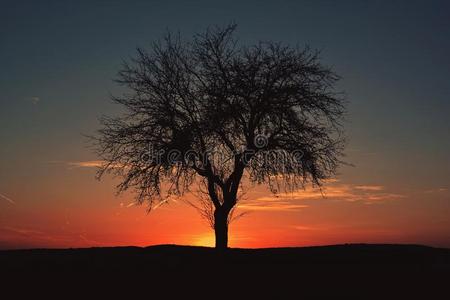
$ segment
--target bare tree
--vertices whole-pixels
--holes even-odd
[[[167,195],[182,195],[196,186],[208,196],[196,205],[215,230],[216,248],[225,249],[228,245],[228,223],[239,199],[238,191],[245,175],[250,182],[268,185],[274,193],[282,187],[291,190],[301,188],[307,183],[320,186],[324,180],[335,174],[341,158],[344,143],[341,123],[345,109],[343,98],[333,90],[338,76],[320,63],[317,51],[290,47],[280,43],[262,42],[252,46],[241,45],[233,36],[236,25],[227,26],[210,28],[205,33],[196,35],[189,41],[185,41],[178,35],[167,34],[161,41],[154,43],[149,51],[137,48],[137,56],[124,64],[117,81],[129,89],[129,93],[112,100],[126,108],[126,112],[118,117],[100,119],[103,126],[96,138],[96,148],[104,163],[98,174],[99,178],[109,172],[123,179],[118,186],[119,192],[129,189],[137,190],[137,203],[149,202],[149,207],[166,200]]]

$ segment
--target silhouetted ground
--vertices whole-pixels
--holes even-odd
[[[283,294],[298,298],[302,295],[316,296],[325,295],[335,296],[339,295],[356,296],[361,299],[376,296],[388,299],[392,297],[419,296],[428,298],[432,295],[446,298],[449,294],[446,290],[450,282],[450,250],[413,245],[376,245],[355,244],[317,247],[258,249],[230,249],[225,253],[220,253],[211,248],[165,245],[144,248],[128,247],[73,249],[45,249],[0,251],[0,274],[3,287],[19,284],[21,288],[15,290],[16,294],[31,288],[37,291],[64,287],[66,293],[72,293],[89,286],[111,293],[124,287],[131,288],[131,292],[141,292],[150,295],[156,290],[162,290],[166,293],[177,292],[204,295],[228,295],[247,293],[254,296],[261,295],[279,297]],[[216,290],[215,294],[208,294],[207,289]]]

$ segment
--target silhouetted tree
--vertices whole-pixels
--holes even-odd
[[[228,223],[239,199],[238,193],[243,177],[254,183],[267,183],[273,193],[283,188],[291,190],[304,187],[307,182],[320,186],[324,180],[335,174],[342,153],[343,143],[341,122],[344,112],[344,100],[333,89],[338,77],[331,70],[320,63],[317,51],[295,48],[272,42],[261,42],[252,46],[241,46],[233,36],[236,26],[230,25],[223,28],[215,27],[194,36],[191,41],[183,41],[179,35],[167,34],[163,40],[153,44],[149,51],[137,48],[137,56],[124,64],[117,81],[129,89],[128,93],[112,100],[126,108],[126,113],[119,117],[101,119],[103,126],[96,138],[98,152],[104,163],[98,174],[99,178],[107,171],[123,178],[118,187],[119,192],[132,188],[137,191],[137,203],[149,202],[149,207],[167,200],[170,195],[181,195],[196,186],[209,195],[196,206],[211,223],[215,231],[216,248],[228,248]]]

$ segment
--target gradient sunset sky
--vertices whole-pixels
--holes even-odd
[[[346,243],[414,243],[450,248],[450,5],[447,1],[353,1],[76,1],[0,1],[0,248],[71,247],[170,244],[214,245],[213,232],[192,207],[179,198],[146,214],[146,207],[133,205],[132,193],[116,197],[114,187],[117,181],[112,178],[96,181],[94,177],[97,158],[88,147],[84,134],[93,134],[100,126],[97,118],[103,114],[114,115],[120,111],[108,98],[124,91],[113,82],[123,60],[134,55],[136,46],[145,47],[169,30],[179,30],[187,37],[214,24],[223,25],[233,21],[238,24],[237,35],[242,43],[252,43],[262,39],[321,48],[323,61],[343,77],[338,88],[344,90],[349,101],[346,130],[349,141],[345,160],[353,165],[340,168],[339,175],[325,186],[325,195],[311,188],[273,197],[263,186],[250,188],[239,209],[250,213],[230,225],[230,247],[270,247],[316,245]]]

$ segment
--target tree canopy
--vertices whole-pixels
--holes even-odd
[[[105,117],[101,118],[102,128],[96,138],[98,154],[104,162],[99,172],[99,177],[109,172],[122,177],[118,192],[132,188],[138,192],[136,200],[140,203],[148,202],[150,206],[172,194],[181,195],[196,185],[208,195],[199,206],[216,231],[217,247],[226,247],[228,221],[239,199],[238,191],[244,175],[251,182],[268,185],[274,193],[281,187],[291,189],[302,188],[308,182],[318,185],[335,174],[340,163],[344,144],[342,122],[345,111],[345,100],[334,88],[339,77],[329,68],[320,63],[318,51],[271,42],[260,42],[252,46],[242,45],[234,36],[236,24],[224,27],[213,27],[185,42],[179,34],[169,33],[161,40],[152,44],[149,50],[138,48],[135,57],[125,62],[118,75],[118,83],[128,88],[128,92],[112,99],[127,111],[118,117]]]

